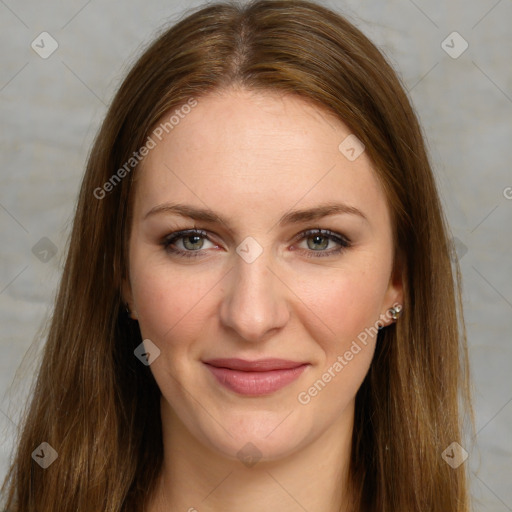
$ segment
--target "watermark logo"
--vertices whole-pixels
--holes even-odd
[[[262,457],[262,452],[252,443],[248,441],[237,453],[237,457],[246,467],[250,468],[257,464]]]
[[[33,451],[31,455],[33,460],[41,467],[46,470],[58,457],[58,452],[47,442],[43,442]]]
[[[237,246],[236,251],[242,259],[248,263],[252,263],[262,254],[263,250],[261,246],[254,238],[250,236],[246,238]]]
[[[468,247],[459,239],[457,237],[453,237],[452,242],[453,249],[452,256],[452,261],[455,261],[457,259],[460,261],[468,251]]]
[[[468,457],[468,453],[458,442],[453,442],[442,452],[441,456],[446,463],[455,469],[465,462]]]
[[[44,31],[37,36],[32,42],[30,47],[43,59],[47,59],[56,51],[59,46],[58,42],[51,36],[48,32]]]
[[[138,345],[134,352],[135,355],[144,365],[149,366],[159,357],[161,352],[159,348],[149,339],[145,339],[142,343]]]
[[[47,237],[42,237],[32,248],[32,252],[41,262],[46,263],[50,261],[57,253],[58,250],[56,245]]]
[[[443,40],[441,44],[441,48],[453,59],[457,59],[466,51],[469,46],[468,42],[461,36],[462,35],[455,31],[450,34]]]
[[[339,144],[338,148],[341,153],[350,161],[354,161],[365,151],[365,146],[359,139],[356,135],[350,134]]]
[[[147,138],[146,143],[140,147],[138,151],[134,151],[131,157],[100,187],[95,188],[93,192],[94,197],[100,200],[106,197],[106,195],[114,190],[114,189],[149,153],[153,149],[157,146],[158,142],[162,141],[164,134],[170,133],[192,110],[199,103],[193,98],[189,98],[186,104],[175,110],[171,116],[165,121],[158,125]]]

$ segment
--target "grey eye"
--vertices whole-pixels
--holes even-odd
[[[183,236],[182,238],[183,242],[183,246],[187,249],[192,250],[196,250],[201,249],[204,243],[204,240],[202,236],[198,235],[190,235],[188,236]]]
[[[314,235],[307,238],[307,244],[309,249],[315,250],[319,250],[326,249],[328,246],[330,241],[327,237],[320,235]],[[314,241],[311,244],[310,241]]]

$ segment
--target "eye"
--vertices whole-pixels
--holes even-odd
[[[205,239],[211,242],[208,237],[208,235],[204,230],[190,229],[191,230],[180,231],[170,234],[163,239],[162,244],[166,251],[184,257],[197,257],[201,255]]]
[[[306,257],[325,257],[339,254],[351,246],[350,240],[344,236],[328,230],[318,229],[314,229],[308,230],[300,234],[296,239],[300,241],[305,240],[308,250],[305,251]],[[331,242],[338,244],[338,248],[335,248],[329,251],[325,250]]]
[[[296,236],[294,241],[306,241],[307,249],[302,248],[300,249],[306,257],[323,257],[337,255],[351,246],[350,240],[346,237],[340,234],[327,230],[318,228],[305,231]],[[195,258],[204,255],[205,245],[205,240],[213,244],[206,231],[198,229],[190,229],[172,233],[164,238],[161,243],[167,252],[181,257],[190,258]],[[332,242],[339,247],[326,250]],[[214,244],[213,247],[219,247]]]

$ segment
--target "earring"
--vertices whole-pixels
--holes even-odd
[[[128,304],[124,303],[126,304],[124,304],[125,310],[128,316],[130,316],[130,310]]]
[[[402,306],[399,304],[389,309],[388,311],[390,314],[392,319],[396,321],[401,315],[402,310]]]

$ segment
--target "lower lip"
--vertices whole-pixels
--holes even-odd
[[[309,364],[305,364],[295,368],[259,372],[241,371],[222,368],[212,366],[205,363],[207,367],[221,384],[232,391],[243,395],[254,396],[269,394],[278,391],[298,378]]]

